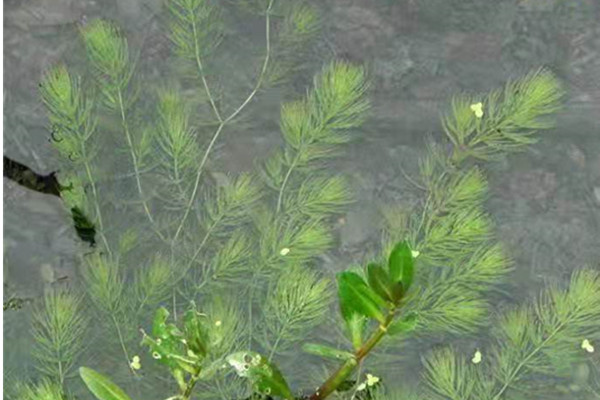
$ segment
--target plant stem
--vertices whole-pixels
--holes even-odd
[[[57,349],[57,353],[56,355],[58,360],[58,368],[59,382],[61,387],[64,387],[65,374],[63,368],[62,362],[61,359],[61,355],[59,349]]]
[[[191,376],[187,384],[186,383],[186,388],[184,392],[181,397],[184,400],[189,400],[191,396],[193,390],[199,378],[200,371],[197,372],[197,373]]]
[[[570,318],[569,321],[565,321],[561,323],[549,334],[547,338],[534,349],[517,365],[496,395],[491,399],[495,400],[499,400],[504,392],[505,392],[513,381],[517,376],[520,371],[535,354],[536,354],[557,334],[560,329],[570,321]]]
[[[285,331],[285,326],[282,326],[277,336],[269,355],[268,360],[270,363],[272,359],[281,340]]]
[[[298,162],[300,157],[299,157],[301,153],[299,151],[296,156],[294,160],[290,166],[285,176],[280,189],[279,192],[276,210],[276,214],[280,212],[283,196],[284,191],[290,176],[292,172],[296,166]]]
[[[192,27],[194,38],[195,55],[196,63],[197,64],[202,82],[212,108],[219,122],[222,124],[223,120],[217,107],[216,106],[214,99],[212,95],[205,76],[203,64],[200,55],[200,47],[198,41],[198,36],[197,31],[196,22],[197,21],[193,20]]]
[[[180,234],[194,202],[199,186],[200,178],[205,164],[212,149],[224,126],[236,117],[254,97],[262,85],[266,73],[270,58],[271,51],[270,38],[270,13],[274,0],[271,0],[266,11],[266,52],[261,71],[254,88],[242,104],[225,119],[221,118],[217,108],[213,105],[213,109],[220,121],[219,125],[212,138],[204,154],[196,174],[196,178],[190,199],[187,205],[186,209],[172,240],[172,246],[174,246],[176,240]],[[201,74],[205,88],[211,100],[211,104],[214,104],[203,73],[201,69]],[[199,67],[201,66],[200,59],[198,54],[197,59]]]
[[[380,341],[385,335],[389,326],[393,320],[397,306],[393,307],[395,308],[390,309],[385,321],[379,325],[377,330],[371,336],[354,354],[354,357],[347,360],[309,397],[309,400],[320,400],[325,398],[337,389],[348,377],[361,362]]]
[[[125,355],[127,364],[128,365],[130,370],[135,377],[137,374],[134,369],[130,366],[130,360],[131,360],[128,354],[120,328],[118,322],[113,314],[111,314],[111,317],[116,329],[121,347],[124,355]]]
[[[133,143],[126,118],[125,113],[124,101],[123,100],[121,88],[118,88],[117,91],[122,125],[130,151],[131,156],[134,169],[137,188],[140,196],[145,213],[149,220],[153,228],[155,228],[155,222],[150,212],[150,210],[144,195],[141,184],[138,162],[134,149]],[[153,229],[161,239],[165,240],[164,236],[156,229]]]
[[[98,193],[95,182],[93,178],[89,161],[87,159],[87,153],[84,145],[82,141],[81,147],[82,157],[85,161],[84,160],[84,165],[88,179],[90,183],[94,200],[95,209],[99,227],[100,232],[100,236],[103,242],[107,252],[112,259],[112,253],[109,246],[107,239],[104,232],[104,227],[101,213],[99,205],[99,198]]]

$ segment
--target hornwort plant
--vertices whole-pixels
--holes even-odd
[[[164,20],[172,48],[168,77],[147,80],[122,31],[114,23],[95,19],[79,29],[88,62],[82,76],[60,64],[45,72],[40,90],[52,131],[52,142],[64,164],[59,177],[65,206],[92,222],[98,238],[96,247],[81,259],[81,289],[49,291],[33,316],[34,355],[41,379],[30,383],[14,382],[16,398],[57,400],[75,396],[74,366],[80,365],[79,374],[89,391],[99,400],[217,398],[225,400],[253,398],[428,399],[506,399],[554,391],[544,378],[566,379],[574,364],[586,362],[597,369],[593,343],[600,339],[600,273],[587,268],[574,272],[568,287],[550,286],[536,301],[500,314],[492,325],[492,343],[467,356],[459,346],[430,349],[414,339],[440,336],[461,338],[478,333],[487,325],[490,306],[487,295],[510,275],[511,263],[502,245],[494,237],[492,220],[483,208],[488,186],[481,164],[534,144],[538,131],[552,127],[549,117],[561,108],[562,90],[554,75],[542,68],[485,95],[458,95],[452,100],[450,112],[442,118],[445,142],[431,142],[420,163],[419,177],[409,178],[423,200],[411,206],[390,205],[384,209],[381,249],[360,267],[355,265],[337,273],[337,302],[330,273],[319,268],[319,257],[334,246],[333,222],[352,202],[352,188],[345,176],[329,172],[325,165],[351,140],[369,112],[367,76],[363,68],[343,61],[330,61],[314,79],[312,87],[302,98],[283,102],[279,119],[283,143],[253,171],[235,175],[220,173],[213,156],[223,135],[252,131],[252,122],[241,118],[268,88],[289,82],[294,74],[310,67],[305,61],[320,28],[317,10],[302,1],[246,0],[221,6],[205,0],[167,0]],[[225,27],[232,20],[264,23],[264,47],[256,61],[250,43],[231,39]],[[252,62],[239,63],[257,74],[249,87],[238,74],[229,76],[216,52],[223,41],[237,47],[235,57],[249,56]],[[402,380],[417,368],[396,356],[400,347],[407,358],[421,359],[421,381]],[[597,397],[599,378],[581,390]],[[393,367],[397,385],[379,378]],[[310,354],[298,369],[298,350]],[[340,315],[325,321],[339,305]],[[328,359],[324,365],[312,356]]]

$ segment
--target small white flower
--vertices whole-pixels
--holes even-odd
[[[217,320],[215,323],[215,324],[216,327],[220,327],[222,325],[222,321],[221,320]]]
[[[474,354],[471,360],[473,364],[477,364],[481,362],[482,358],[482,354],[478,349]]]
[[[372,386],[378,383],[380,379],[380,378],[371,374],[367,374],[367,380],[366,382],[368,386]]]
[[[584,339],[581,344],[581,348],[585,350],[589,353],[593,353],[595,349],[594,348],[594,347],[590,342],[588,339]]]
[[[411,250],[411,254],[413,258],[417,258],[420,254],[420,252],[416,250]]]
[[[289,254],[290,250],[289,248],[285,247],[280,250],[280,255],[283,256],[287,256],[285,255]]]
[[[483,105],[481,102],[470,105],[470,109],[476,114],[474,115],[478,118],[482,118],[483,114]]]
[[[137,355],[135,355],[130,363],[130,367],[135,370],[139,370],[141,367],[140,357]]]
[[[159,353],[155,351],[155,352],[152,353],[152,357],[155,359],[161,359],[162,357]]]
[[[374,386],[376,384],[380,381],[380,378],[369,373],[365,376],[368,378],[364,382],[358,385],[356,391],[362,391],[366,389],[368,387]]]

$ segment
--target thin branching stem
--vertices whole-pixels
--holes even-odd
[[[200,56],[200,48],[198,40],[198,36],[196,23],[193,19],[192,26],[194,38],[195,58],[198,68],[199,72],[205,91],[207,95],[212,108],[218,120],[222,125],[223,119],[217,107],[207,82],[201,57]]]
[[[194,202],[199,186],[201,175],[209,155],[225,125],[234,119],[247,105],[254,97],[260,88],[266,75],[267,68],[270,60],[271,51],[270,36],[270,16],[271,10],[274,0],[271,0],[266,11],[265,33],[266,37],[266,52],[261,71],[254,88],[242,104],[226,118],[222,119],[209,144],[204,154],[197,171],[192,193],[183,216],[172,240],[173,247],[182,230]],[[207,84],[205,88],[209,94],[208,85]],[[204,75],[202,72],[203,82],[205,82]],[[214,108],[215,112],[218,112],[215,106]],[[208,96],[212,101],[212,96]],[[196,59],[200,60],[199,55]]]
[[[269,355],[268,360],[270,363],[273,357],[282,338],[285,331],[285,326],[282,326],[277,336]]]
[[[521,370],[529,361],[533,357],[540,351],[541,351],[548,342],[554,338],[561,328],[570,322],[570,318],[569,320],[561,322],[548,336],[548,337],[531,351],[515,368],[496,395],[493,398],[493,400],[499,400],[504,393],[509,387],[515,379]]]
[[[135,370],[130,366],[130,359],[121,331],[119,324],[116,318],[113,314],[111,314],[111,318],[113,322],[116,329],[121,347],[124,355],[125,355],[127,364],[128,365],[130,370],[135,377],[137,374]]]
[[[100,236],[105,246],[108,255],[112,258],[112,253],[109,246],[106,236],[104,232],[104,226],[100,209],[99,202],[99,197],[96,185],[92,175],[91,168],[90,164],[87,158],[87,153],[85,147],[82,141],[81,145],[81,149],[83,161],[87,176],[91,186],[92,192],[94,199],[94,204],[98,221],[100,232]]]
[[[65,376],[63,368],[62,361],[61,353],[59,348],[56,348],[56,355],[58,362],[57,361],[58,367],[58,372],[60,385],[63,386],[64,382]]]
[[[299,151],[294,160],[288,169],[285,176],[281,186],[279,190],[277,205],[276,209],[276,213],[279,213],[282,203],[283,195],[285,188],[293,170],[294,170],[299,160],[300,156],[300,152]]]
[[[156,229],[156,225],[151,213],[142,188],[141,184],[139,168],[137,157],[135,153],[133,143],[129,129],[129,126],[126,119],[124,102],[121,88],[117,88],[117,92],[120,112],[122,125],[130,151],[131,156],[134,169],[134,174],[138,191],[145,213],[155,232],[163,241],[166,238]]]

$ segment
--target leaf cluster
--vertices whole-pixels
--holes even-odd
[[[179,203],[187,197],[190,177],[194,172],[200,152],[196,139],[196,133],[190,125],[190,110],[179,93],[173,89],[165,89],[159,93],[157,109],[157,122],[154,128],[156,132],[151,134],[158,146],[159,164],[161,168],[161,172],[164,176],[165,191],[179,193],[182,198]]]
[[[127,41],[118,27],[114,24],[108,21],[100,19],[95,19],[81,29],[81,33],[86,50],[87,55],[96,77],[103,85],[103,92],[110,104],[116,104],[121,100],[116,97],[119,90],[123,90],[128,84],[133,73],[133,69],[130,60],[129,50]]]
[[[469,164],[467,160],[488,159],[522,147],[532,141],[535,130],[551,127],[550,122],[544,118],[558,109],[562,91],[554,76],[545,70],[539,70],[507,85],[503,91],[491,91],[482,102],[486,107],[481,116],[477,112],[476,98],[459,96],[453,100],[452,114],[443,120],[444,129],[452,145],[450,152],[442,146],[431,142],[425,156],[420,163],[421,180],[426,191],[426,198],[415,218],[408,222],[409,237],[414,248],[419,251],[422,262],[430,266],[420,276],[426,284],[409,300],[414,305],[410,307],[421,314],[420,325],[423,332],[472,332],[484,323],[487,303],[483,296],[510,271],[510,259],[492,236],[492,222],[483,207],[487,192],[487,183],[480,168]]]
[[[315,80],[313,90],[305,99],[288,103],[283,106],[281,112],[281,130],[286,143],[284,151],[275,153],[264,165],[263,172],[269,186],[283,192],[292,172],[297,169],[305,169],[315,162],[328,158],[335,154],[338,146],[351,140],[347,130],[358,126],[363,122],[370,104],[365,97],[367,85],[363,68],[342,62],[333,62],[325,68]]]
[[[169,0],[165,4],[169,14],[169,37],[173,45],[178,56],[188,59],[195,61],[194,62],[209,55],[218,45],[222,38],[223,32],[222,19],[220,16],[220,10],[211,2],[200,0]]]
[[[447,136],[455,147],[452,159],[458,162],[468,157],[486,160],[496,157],[505,152],[522,150],[525,146],[537,142],[533,136],[538,130],[550,128],[553,124],[547,117],[561,108],[561,99],[564,93],[554,75],[544,69],[539,69],[516,81],[509,82],[503,90],[492,91],[483,100],[470,96],[457,96],[452,101],[452,114],[443,118],[443,126]],[[472,106],[478,102],[483,103],[483,117],[478,117],[474,114]]]
[[[269,290],[264,308],[265,326],[277,345],[281,341],[294,342],[304,338],[316,325],[322,322],[329,309],[332,298],[329,283],[327,279],[322,278],[298,265],[291,265],[287,270],[283,272]]]
[[[52,133],[52,143],[63,158],[68,159],[76,165],[91,161],[95,153],[90,147],[90,142],[95,130],[96,124],[92,114],[93,104],[81,87],[81,78],[70,74],[64,65],[59,64],[46,72],[40,84],[40,92],[41,98],[46,108]]]
[[[44,296],[43,305],[35,309],[32,318],[32,330],[35,343],[32,353],[37,361],[37,368],[45,375],[63,384],[65,380],[84,347],[84,338],[86,334],[89,321],[85,318],[82,312],[82,298],[70,292],[57,290],[49,292]]]
[[[64,400],[67,398],[64,394],[61,385],[48,379],[42,379],[41,381],[35,384],[27,384],[21,383],[17,385],[15,398],[21,400]]]
[[[276,41],[273,45],[273,53],[275,56],[275,60],[271,65],[267,74],[267,78],[270,84],[280,84],[284,82],[300,72],[304,68],[309,56],[308,50],[310,45],[319,33],[321,29],[321,22],[318,13],[313,7],[302,1],[284,1],[278,14],[282,15]]]
[[[426,361],[425,378],[432,398],[500,400],[524,391],[542,396],[556,390],[547,384],[547,376],[568,378],[576,362],[585,361],[586,353],[581,344],[584,339],[598,340],[597,322],[600,318],[600,275],[594,270],[584,269],[573,274],[568,288],[564,289],[554,286],[548,287],[534,303],[519,307],[506,313],[497,320],[495,327],[495,343],[483,352],[483,362],[475,364],[468,361],[455,350],[447,348],[434,352]]]

